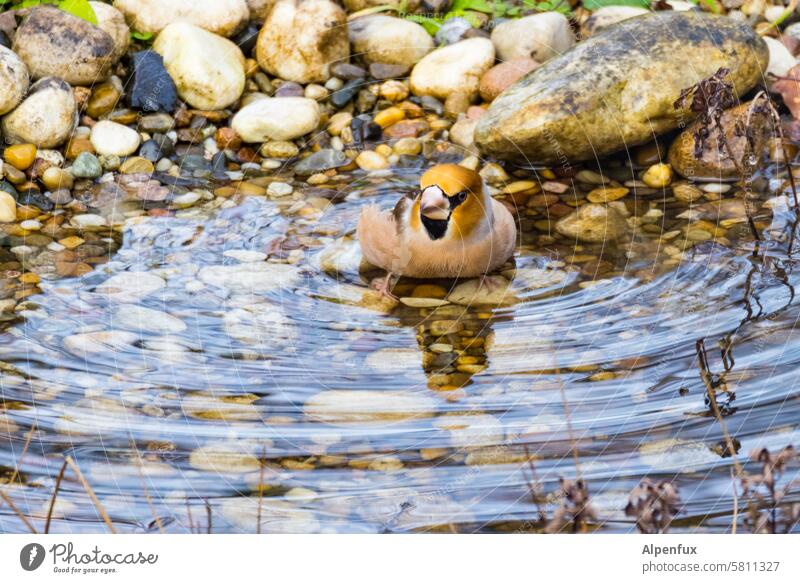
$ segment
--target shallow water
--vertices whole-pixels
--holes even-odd
[[[386,177],[352,179],[323,213],[301,217],[290,204],[249,197],[238,206],[135,221],[126,230],[122,246],[109,263],[82,277],[42,283],[42,292],[0,337],[4,409],[17,430],[0,443],[0,478],[9,477],[30,437],[17,482],[2,489],[41,531],[64,455],[74,458],[119,532],[273,532],[538,531],[540,509],[549,514],[558,503],[559,477],[585,479],[599,519],[591,527],[606,531],[634,531],[633,521],[623,513],[629,491],[643,477],[675,479],[685,505],[673,530],[726,531],[734,508],[722,426],[710,411],[698,364],[696,342],[704,338],[711,373],[722,374],[729,393],[719,393],[728,432],[741,444],[740,453],[798,443],[800,340],[794,330],[800,311],[796,297],[794,214],[783,205],[761,212],[765,240],[756,250],[742,220],[730,226],[722,242],[709,241],[688,247],[680,260],[671,260],[661,233],[685,228],[687,206],[656,192],[636,196],[649,209],[663,209],[630,244],[576,245],[562,239],[543,246],[540,232],[528,228],[522,238],[511,286],[491,306],[389,307],[367,288],[371,274],[359,274],[356,244],[350,238],[360,205],[375,200],[391,207],[399,190],[414,188],[417,170]],[[99,532],[106,528],[96,508],[69,469],[58,494],[50,532]],[[26,527],[5,504],[0,505],[0,532],[24,532]],[[259,254],[269,249],[293,264],[265,263]],[[537,481],[546,497],[535,504],[528,491],[530,482]],[[404,297],[420,282],[401,281],[395,293]],[[117,284],[122,273],[143,274]],[[460,282],[435,282],[448,289]]]

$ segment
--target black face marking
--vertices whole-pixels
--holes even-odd
[[[429,236],[433,240],[439,240],[445,235],[453,210],[465,201],[468,195],[468,191],[462,191],[452,196],[443,195],[448,201],[450,209],[450,213],[447,219],[442,220],[438,219],[432,219],[424,215],[420,212],[421,221]]]
[[[449,219],[443,220],[432,219],[421,214],[421,221],[431,239],[436,240],[441,239],[445,234],[447,230]]]

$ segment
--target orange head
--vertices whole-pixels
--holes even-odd
[[[439,240],[445,238],[465,238],[487,217],[487,211],[484,204],[481,177],[474,171],[455,164],[444,164],[432,167],[420,179],[420,194],[415,202],[412,217],[412,226],[424,228],[431,240]]]

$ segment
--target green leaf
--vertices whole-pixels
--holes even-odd
[[[435,18],[412,14],[408,14],[406,18],[421,25],[431,35],[435,35],[442,26],[443,20],[439,18]]]
[[[493,11],[493,7],[485,0],[454,0],[454,1],[450,9],[450,13],[462,13],[469,10],[491,14]]]
[[[131,31],[131,38],[141,41],[150,41],[153,37],[153,33],[148,32],[144,33],[136,31]]]
[[[98,21],[95,13],[88,0],[61,0],[59,3],[59,8],[64,11],[89,22],[96,25]]]
[[[583,5],[585,9],[592,11],[608,6],[628,6],[646,8],[650,8],[650,0],[584,0]]]

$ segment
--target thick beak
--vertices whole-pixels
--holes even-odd
[[[450,205],[442,190],[436,186],[430,186],[423,191],[420,201],[420,211],[423,216],[435,220],[448,220],[450,213]]]

